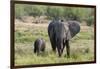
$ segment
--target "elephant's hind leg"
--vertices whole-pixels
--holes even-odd
[[[52,39],[50,39],[53,52],[56,52],[56,45],[54,40]]]

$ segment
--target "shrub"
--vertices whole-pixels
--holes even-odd
[[[86,21],[87,21],[87,26],[91,26],[94,22],[94,16],[89,16]]]

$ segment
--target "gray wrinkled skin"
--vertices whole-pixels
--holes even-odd
[[[39,38],[35,40],[34,45],[34,53],[37,53],[38,56],[40,53],[45,51],[45,40],[41,38]]]
[[[79,22],[75,21],[66,21],[68,22],[54,21],[53,19],[52,23],[51,21],[48,27],[48,33],[50,40],[53,51],[56,52],[56,48],[57,48],[59,56],[60,57],[62,55],[64,47],[66,46],[67,54],[69,57],[70,53],[69,40],[75,36],[76,34],[80,32],[80,27]]]

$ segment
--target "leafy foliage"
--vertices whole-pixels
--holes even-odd
[[[23,16],[33,16],[34,17],[47,16],[48,19],[59,19],[59,18],[67,20],[76,20],[82,22],[80,21],[85,21],[89,24],[86,25],[90,25],[89,26],[94,23],[94,9],[93,8],[89,8],[75,7],[69,7],[65,6],[67,7],[62,6],[64,7],[60,6],[52,6],[38,5],[32,5],[20,4],[16,4],[15,7],[15,14],[16,18],[21,18]]]

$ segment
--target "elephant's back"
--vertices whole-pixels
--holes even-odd
[[[45,43],[45,42],[46,41],[41,38],[37,39],[36,38],[35,45],[36,46],[40,46]]]

